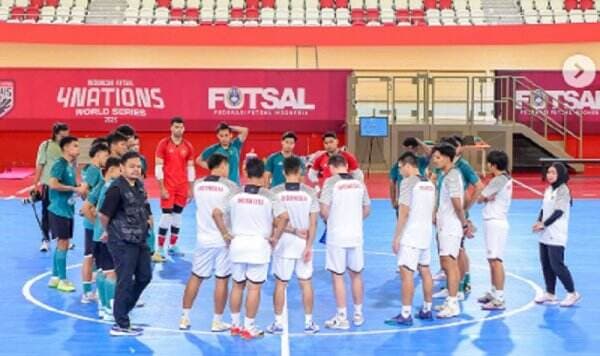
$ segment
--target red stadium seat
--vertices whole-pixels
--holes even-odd
[[[262,8],[274,8],[275,6],[275,0],[262,0]]]
[[[334,1],[332,0],[320,0],[320,7],[321,9],[328,8],[334,8]]]
[[[439,8],[442,9],[451,9],[452,7],[452,0],[439,0]]]
[[[187,21],[191,21],[198,22],[199,20],[200,13],[199,9],[191,8],[189,8],[185,10],[184,15],[184,20]]]
[[[380,17],[380,13],[379,9],[367,9],[366,14],[367,22],[379,22]]]
[[[259,7],[259,1],[257,0],[247,0],[246,3],[246,9],[258,9]]]
[[[361,9],[355,9],[351,11],[351,19],[352,25],[359,26],[363,26],[366,24],[365,21],[366,14],[365,10]]]
[[[248,8],[246,11],[245,16],[246,20],[251,21],[258,21],[259,17],[259,13],[257,9],[255,8]]]
[[[580,7],[583,11],[584,10],[594,9],[594,0],[580,0]]]
[[[157,0],[156,2],[158,7],[165,7],[169,8],[171,4],[171,0]]]
[[[59,0],[46,0],[46,6],[57,7],[58,7],[59,3]]]
[[[232,8],[230,11],[230,20],[233,21],[242,21],[244,16],[243,11],[244,13],[243,9],[239,8]]]
[[[410,13],[408,9],[399,9],[397,10],[396,11],[396,19],[399,24],[410,24]]]
[[[568,11],[577,8],[577,0],[565,0],[564,3],[564,8]]]
[[[436,0],[424,0],[423,2],[425,10],[426,9],[433,9],[437,8],[437,4]]]
[[[40,10],[38,7],[33,7],[31,6],[26,9],[25,20],[32,20],[37,22],[39,18]]]
[[[44,6],[44,0],[30,0],[30,8],[40,8]]]
[[[336,8],[348,8],[349,0],[336,0],[335,5]]]
[[[412,10],[411,13],[411,20],[413,25],[425,25],[426,23],[424,17],[424,11],[422,10]]]
[[[15,20],[22,21],[25,17],[26,9],[21,7],[13,7],[11,10],[9,19],[11,20]]]
[[[182,21],[184,16],[184,10],[179,8],[174,8],[170,10],[170,16],[169,16],[171,21]]]

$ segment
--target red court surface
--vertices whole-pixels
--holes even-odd
[[[541,179],[540,174],[530,173],[524,174],[515,174],[514,199],[538,199],[541,197],[546,185]],[[569,185],[575,199],[596,199],[600,198],[600,176],[572,176]],[[0,179],[0,198],[22,198],[27,196],[27,191],[31,186],[33,178],[31,176],[21,180],[8,180]],[[387,199],[389,196],[389,181],[386,173],[371,173],[366,179],[369,191],[372,198],[379,199]],[[154,177],[147,178],[146,185],[151,197],[156,198],[159,194],[158,185]]]

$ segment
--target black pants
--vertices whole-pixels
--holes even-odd
[[[565,248],[562,246],[553,246],[540,243],[540,259],[542,266],[547,293],[555,294],[556,281],[557,277],[560,280],[567,292],[572,293],[575,291],[574,283],[570,272],[568,268],[564,263],[564,254]]]
[[[145,243],[142,245],[126,243],[121,241],[108,241],[108,248],[113,258],[117,277],[117,281],[114,300],[113,312],[116,323],[122,328],[126,328],[130,327],[130,320],[128,314],[135,306],[139,298],[143,291],[150,282],[152,277],[151,258],[148,247]]]
[[[42,241],[50,241],[50,236],[49,231],[50,231],[48,206],[50,205],[49,190],[49,186],[43,183],[42,188],[42,225],[41,227],[43,235]]]

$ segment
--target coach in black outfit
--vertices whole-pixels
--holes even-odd
[[[149,248],[146,243],[149,226],[149,218],[151,214],[145,189],[141,180],[141,160],[139,154],[135,152],[127,152],[121,159],[121,176],[115,180],[107,192],[104,203],[100,209],[101,222],[105,226],[108,236],[108,248],[113,258],[117,277],[117,282],[113,307],[116,324],[112,327],[110,334],[114,336],[136,336],[142,334],[142,329],[131,326],[128,314],[135,306],[141,294],[152,278],[151,259]]]

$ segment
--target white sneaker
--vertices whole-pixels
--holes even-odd
[[[444,305],[444,307],[437,313],[437,318],[452,318],[458,316],[460,313],[460,306],[456,303],[448,303]]]
[[[50,245],[48,241],[44,240],[41,245],[40,248],[40,252],[48,252],[50,248]]]
[[[465,299],[465,293],[463,292],[458,292],[457,295],[457,300],[460,301],[464,301]]]
[[[537,296],[536,297],[534,300],[535,303],[540,304],[555,304],[557,303],[557,299],[555,295],[546,292],[541,295]]]
[[[437,299],[443,299],[448,297],[448,289],[446,288],[443,289],[437,292],[432,295],[432,298]]]
[[[110,322],[114,322],[115,321],[113,311],[112,309],[104,308],[104,311],[103,320]]]
[[[179,327],[180,330],[189,330],[191,327],[191,323],[190,319],[184,316],[182,316],[180,320]]]
[[[441,270],[432,277],[434,281],[443,281],[447,279],[444,271],[442,270]]]
[[[358,327],[364,324],[364,320],[365,321],[362,313],[357,313],[355,312],[353,316],[353,324]]]
[[[345,318],[346,319],[340,319],[336,314],[336,316],[326,321],[325,322],[325,327],[331,329],[348,330],[350,327],[349,321]]]
[[[231,329],[231,325],[222,321],[219,321],[213,320],[211,326],[211,331],[214,332],[221,332],[228,331]]]
[[[83,293],[80,301],[83,304],[89,304],[97,301],[97,297],[92,293]]]
[[[567,293],[566,297],[560,302],[560,307],[570,307],[574,305],[582,299],[581,295],[577,292],[573,292],[575,293]]]

